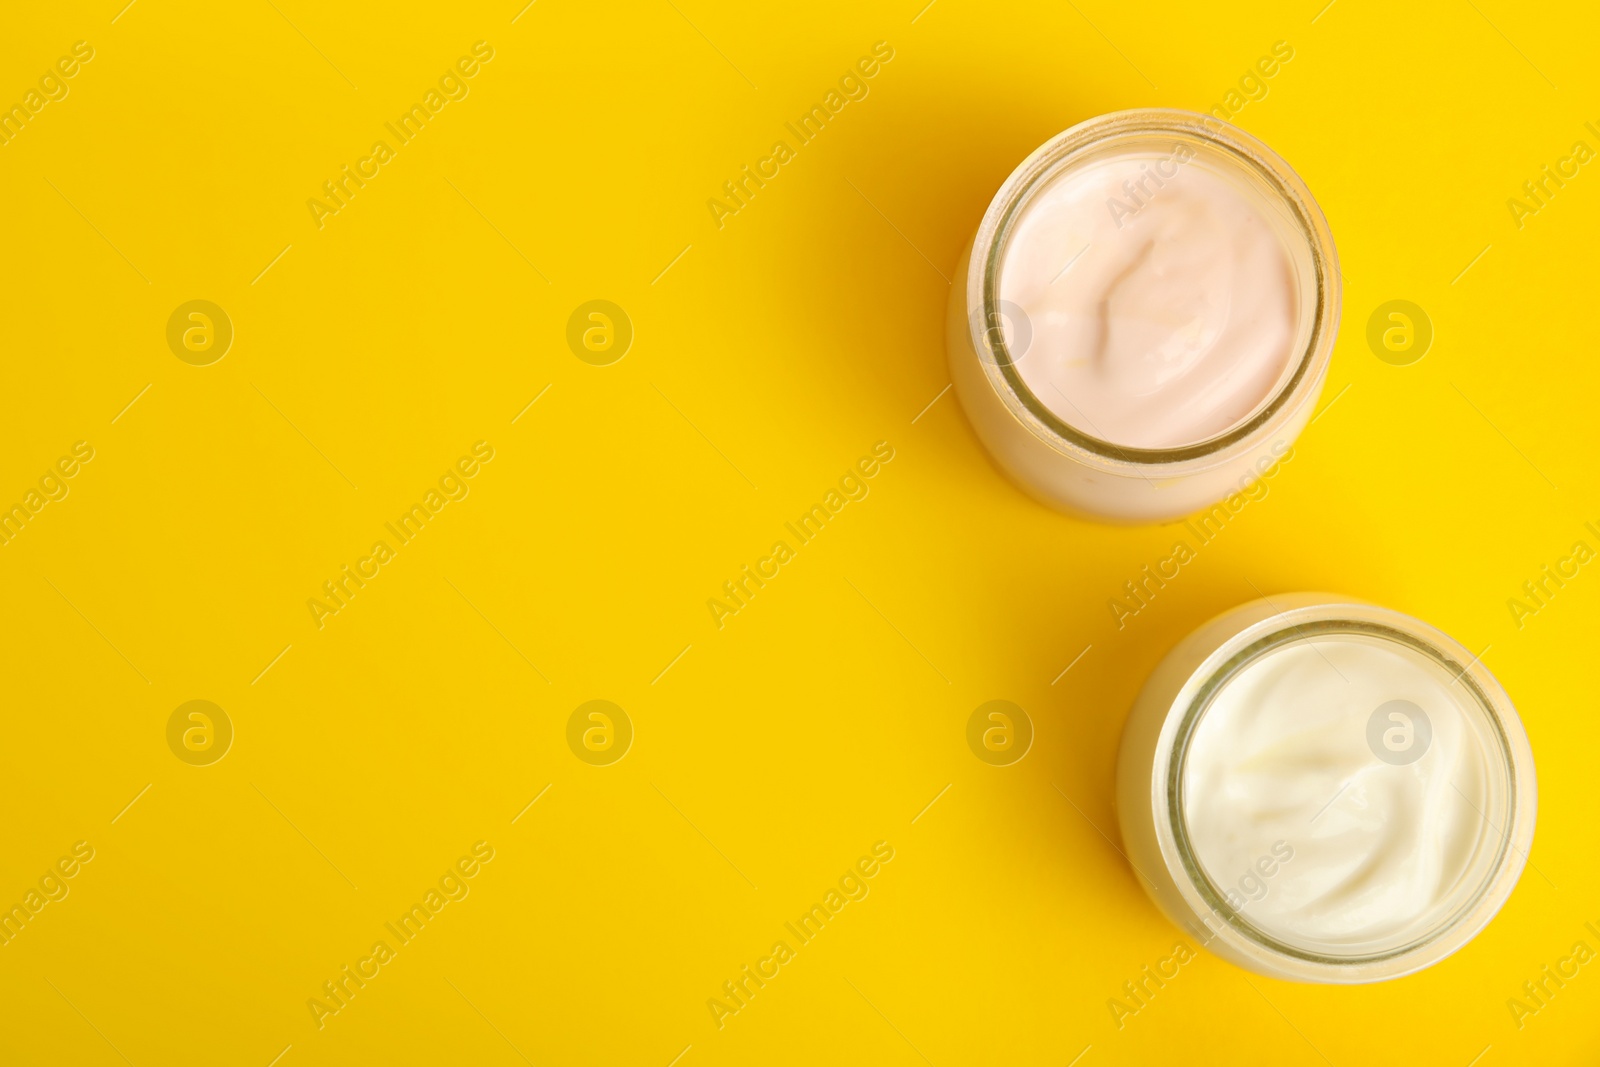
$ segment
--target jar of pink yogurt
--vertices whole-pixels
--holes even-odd
[[[1251,486],[1283,455],[1314,412],[1337,331],[1341,291],[1336,252],[1325,218],[1304,183],[1271,148],[1214,117],[1184,111],[1150,109],[1107,114],[1072,127],[1038,149],[1012,174],[993,199],[957,271],[949,303],[947,344],[954,387],[979,437],[1002,469],[1033,496],[1060,510],[1106,521],[1136,523],[1177,519]]]

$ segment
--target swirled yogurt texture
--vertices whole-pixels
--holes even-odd
[[[1022,310],[1026,325],[1009,323],[1008,341],[1032,333],[1016,364],[1022,379],[1041,403],[1078,431],[1120,446],[1159,449],[1199,444],[1242,423],[1275,393],[1292,358],[1298,311],[1290,258],[1261,196],[1186,146],[1159,142],[1071,168],[1036,195],[1016,224],[1001,265],[999,296]]]
[[[1491,729],[1482,711],[1444,669],[1406,646],[1370,636],[1332,635],[1278,647],[1247,665],[1219,692],[1194,731],[1184,772],[1185,819],[1196,858],[1233,908],[1262,931],[1296,946],[1339,955],[1385,950],[1422,935],[1472,893],[1489,831],[1484,813],[1495,811]]]

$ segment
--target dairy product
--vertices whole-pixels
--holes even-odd
[[[1184,143],[1139,142],[1068,170],[1036,194],[1016,223],[1001,266],[999,294],[1025,314],[1032,337],[1015,366],[1035,398],[1079,431],[1119,446],[1166,450],[1206,441],[1239,425],[1270,398],[1285,378],[1293,361],[1299,310],[1290,258],[1274,210],[1261,194]]]
[[[995,195],[957,267],[947,307],[946,338],[952,384],[976,434],[1001,470],[1041,501],[1070,514],[1123,523],[1175,520],[1247,486],[1287,450],[1311,417],[1326,377],[1340,316],[1341,288],[1332,236],[1310,190],[1269,146],[1216,118],[1174,109],[1116,112],[1090,119],[1054,137],[1021,163]]]
[[[1197,724],[1184,764],[1184,814],[1194,855],[1230,904],[1263,933],[1302,948],[1342,955],[1383,950],[1421,936],[1478,886],[1468,877],[1489,831],[1483,812],[1492,810],[1490,768],[1496,756],[1487,721],[1467,691],[1437,664],[1406,645],[1366,635],[1336,634],[1282,645],[1246,665],[1218,693]]]
[[[1256,973],[1306,982],[1359,983],[1392,979],[1433,965],[1469,943],[1510,897],[1529,855],[1537,816],[1537,782],[1531,749],[1512,701],[1480,659],[1446,634],[1399,612],[1328,594],[1288,593],[1245,603],[1204,623],[1169,651],[1147,680],[1124,726],[1117,771],[1117,812],[1125,854],[1154,903],[1202,946]]]

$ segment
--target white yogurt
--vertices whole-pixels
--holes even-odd
[[[1291,262],[1265,199],[1178,142],[1160,147],[1136,146],[1065,172],[1030,201],[1014,230],[1000,271],[1000,297],[1023,309],[1032,331],[1031,343],[1016,364],[1023,380],[1040,401],[1078,431],[1122,446],[1153,449],[1182,447],[1206,441],[1239,425],[1271,397],[1290,369],[1299,315]]]
[[[1511,700],[1479,658],[1438,630],[1401,613],[1335,596],[1295,593],[1254,601],[1217,616],[1180,641],[1152,672],[1126,722],[1118,760],[1117,807],[1125,855],[1154,902],[1198,944],[1256,973],[1300,981],[1358,983],[1396,978],[1436,963],[1469,942],[1508,900],[1526,861],[1536,823],[1537,787],[1531,749]]]
[[[1374,951],[1418,937],[1454,901],[1485,837],[1489,766],[1494,755],[1483,714],[1441,667],[1408,647],[1370,637],[1337,635],[1281,646],[1249,664],[1220,691],[1195,729],[1184,770],[1185,811],[1192,847],[1205,871],[1252,924],[1282,941],[1319,951]]]

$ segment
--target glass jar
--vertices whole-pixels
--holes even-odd
[[[1014,171],[993,199],[957,268],[948,303],[947,349],[954,388],[976,432],[999,466],[1034,497],[1061,511],[1105,521],[1135,523],[1174,520],[1250,486],[1287,450],[1310,417],[1323,385],[1339,321],[1341,290],[1335,247],[1324,216],[1304,183],[1275,152],[1248,134],[1211,116],[1171,109],[1144,109],[1105,114],[1068,129],[1038,149]],[[1289,263],[1289,286],[1295,300],[1293,341],[1282,372],[1268,396],[1248,415],[1214,436],[1177,447],[1139,448],[1116,444],[1069,424],[1029,388],[1016,366],[1026,356],[1031,330],[1018,308],[1001,299],[999,278],[1013,233],[1032,203],[1060,177],[1120,153],[1146,151],[1177,152],[1232,181],[1274,227]]]
[[[1251,971],[1278,978],[1325,983],[1361,983],[1399,977],[1436,963],[1468,943],[1504,905],[1521,874],[1534,833],[1537,793],[1532,752],[1508,695],[1478,658],[1442,632],[1398,612],[1327,594],[1294,594],[1249,602],[1202,625],[1174,648],[1148,678],[1124,728],[1117,772],[1117,809],[1126,855],[1160,910],[1210,950]],[[1299,657],[1300,673],[1261,674],[1288,652]],[[1262,814],[1259,821],[1224,817],[1245,808]],[[1318,705],[1340,709],[1319,726]],[[1373,671],[1370,665],[1393,663],[1395,672]]]

